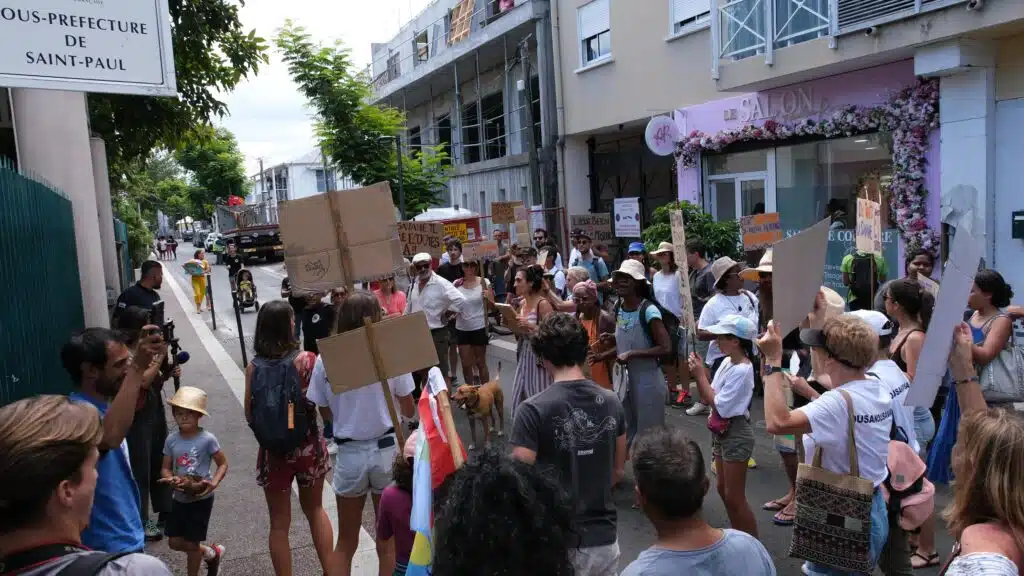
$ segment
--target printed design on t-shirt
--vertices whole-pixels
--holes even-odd
[[[555,437],[560,450],[569,451],[594,444],[601,440],[605,432],[616,429],[617,421],[614,416],[606,416],[599,424],[595,424],[590,417],[584,410],[577,408],[571,408],[566,416],[557,416],[553,418],[555,426]]]
[[[312,317],[311,321],[315,324],[320,322],[321,317],[320,316],[320,315],[315,313]]]
[[[179,474],[188,475],[198,475],[199,457],[198,447],[193,446],[186,452],[181,454],[177,459],[176,464]]]

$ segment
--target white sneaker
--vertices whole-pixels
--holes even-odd
[[[696,402],[693,406],[686,411],[687,414],[691,416],[696,416],[708,413],[708,407],[700,402]]]

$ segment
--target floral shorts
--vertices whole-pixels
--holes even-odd
[[[290,489],[294,478],[300,488],[308,488],[313,486],[315,482],[326,477],[331,470],[331,460],[324,437],[318,433],[312,437],[302,446],[294,450],[285,457],[275,455],[262,448],[258,450],[257,465],[257,482],[260,487],[273,490],[286,491]]]

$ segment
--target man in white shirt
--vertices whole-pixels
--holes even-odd
[[[451,386],[448,353],[450,345],[450,332],[447,326],[448,322],[460,312],[465,302],[465,297],[453,284],[431,270],[431,256],[427,253],[418,253],[413,258],[413,265],[415,279],[407,301],[405,313],[409,314],[422,311],[425,313],[437,354],[440,367],[448,385]]]

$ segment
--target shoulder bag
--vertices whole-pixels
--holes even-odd
[[[1010,336],[1004,348],[987,364],[981,370],[979,376],[979,382],[981,390],[986,401],[994,403],[1024,402],[1024,349],[1016,345],[1014,333],[1011,326]],[[1007,316],[1000,314],[990,319],[986,324],[985,329],[997,318]],[[987,337],[988,330],[984,330]]]
[[[839,389],[848,407],[848,443],[850,474],[842,474],[822,468],[822,447],[816,448],[812,464],[799,463],[796,484],[796,498],[797,508],[792,542],[789,551],[790,556],[851,573],[872,573],[875,567],[870,555],[871,517],[874,494],[873,482],[860,477],[854,430],[855,419],[853,402],[849,392]]]

